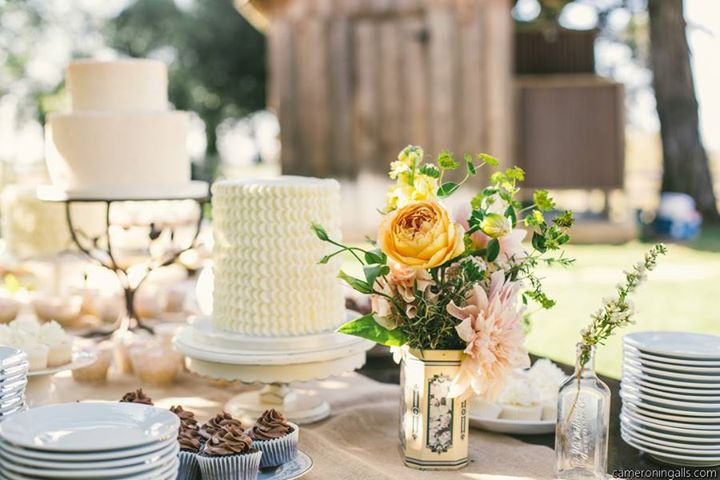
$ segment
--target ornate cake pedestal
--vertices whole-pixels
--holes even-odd
[[[299,424],[313,423],[328,417],[331,413],[329,404],[312,391],[290,386],[291,383],[322,379],[360,368],[364,365],[366,351],[373,347],[373,343],[367,340],[336,333],[291,337],[255,337],[214,330],[208,318],[200,318],[180,332],[175,339],[175,348],[187,357],[186,363],[189,370],[202,376],[223,380],[266,384],[261,390],[238,395],[229,400],[224,408],[234,416],[252,422],[266,409],[275,408],[281,411],[292,421]]]

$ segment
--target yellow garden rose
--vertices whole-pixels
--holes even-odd
[[[408,204],[386,216],[379,229],[379,245],[383,252],[398,263],[414,268],[431,268],[442,264],[462,254],[464,250],[464,244],[463,240],[464,230],[459,224],[452,223],[446,210],[438,202],[430,201],[421,201]]]

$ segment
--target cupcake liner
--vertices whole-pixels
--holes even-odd
[[[184,451],[180,451],[178,455],[179,463],[179,468],[176,480],[201,480],[201,476],[200,467],[197,459],[197,455],[198,454]]]
[[[260,465],[260,468],[276,467],[291,461],[296,457],[299,437],[299,428],[296,424],[288,422],[293,428],[294,431],[282,437],[270,440],[253,440],[252,446],[263,452]]]
[[[200,453],[196,456],[203,480],[255,480],[259,472],[261,458],[264,454],[258,450],[243,454],[223,456],[208,456]]]

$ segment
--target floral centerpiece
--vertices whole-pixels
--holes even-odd
[[[402,420],[405,433],[401,434],[406,464],[423,468],[459,467],[467,463],[467,427],[466,402],[473,394],[493,399],[514,369],[529,366],[529,358],[524,345],[524,320],[532,303],[548,309],[555,303],[543,291],[541,281],[534,272],[539,263],[567,265],[573,261],[563,255],[561,247],[569,241],[568,231],[574,221],[571,212],[566,212],[548,221],[545,215],[556,206],[546,190],[537,190],[528,205],[521,204],[519,195],[524,173],[518,166],[496,171],[489,176],[489,185],[479,189],[467,206],[451,213],[444,202],[477,175],[482,167],[497,167],[498,161],[489,154],[464,155],[461,162],[445,150],[433,162],[425,163],[423,151],[419,146],[407,146],[390,165],[390,178],[396,182],[389,188],[376,243],[370,248],[343,244],[329,237],[321,225],[312,225],[319,239],[335,246],[336,250],[320,260],[322,264],[338,254],[349,254],[362,265],[363,277],[359,278],[340,271],[339,277],[354,289],[371,297],[372,312],[343,325],[340,332],[365,338],[390,347],[404,360],[404,401],[408,406]],[[409,388],[412,364],[423,366],[415,386]],[[465,173],[459,181],[449,181],[450,172],[462,169]],[[443,454],[450,453],[451,460],[443,464]],[[417,412],[427,405],[434,406],[423,414]],[[431,410],[437,413],[444,409],[445,416],[433,416]],[[422,449],[430,450],[433,454],[423,455]],[[528,249],[522,242],[529,236]]]

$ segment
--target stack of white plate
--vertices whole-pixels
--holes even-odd
[[[25,406],[24,394],[27,383],[28,364],[26,354],[22,351],[18,349],[10,347],[0,346],[0,421],[5,420],[8,416],[23,410]]]
[[[0,425],[0,478],[12,480],[21,479],[85,479],[166,480],[175,479],[177,475],[179,445],[176,438],[180,419],[170,411],[144,405],[128,403],[71,403],[40,407],[13,415]]]
[[[643,332],[626,335],[623,340],[624,350],[621,396],[623,403],[621,418],[621,436],[627,443],[665,463],[692,466],[709,466],[720,465],[720,337],[709,335],[675,332]]]

